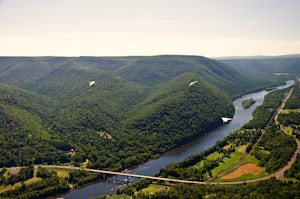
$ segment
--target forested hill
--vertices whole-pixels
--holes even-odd
[[[222,59],[218,60],[229,65],[236,70],[244,74],[247,74],[255,76],[259,76],[263,78],[270,78],[276,76],[299,75],[300,73],[300,55],[290,55],[286,56],[282,56],[264,57],[246,57],[240,58],[238,57],[230,59]]]
[[[232,116],[234,111],[231,98],[242,93],[253,89],[256,84],[222,63],[202,57],[190,56],[155,56],[153,57],[0,57],[0,151],[1,155],[0,166],[10,166],[46,163],[51,164],[71,163],[78,165],[88,160],[88,167],[115,170],[120,170],[139,163],[167,150],[184,143],[222,124],[220,117],[225,116]],[[95,86],[89,86],[89,81],[96,81]],[[193,86],[188,85],[193,81],[198,81]],[[70,153],[71,148],[76,152]]]
[[[131,57],[0,57],[0,80],[1,82],[40,92],[39,88],[44,88],[45,84],[47,90],[41,91],[41,93],[47,93],[51,90],[57,90],[57,85],[62,92],[69,91],[70,85],[78,84],[89,81],[90,79],[101,80],[97,74],[105,71],[111,75],[115,75],[124,79],[144,85],[150,86],[167,81],[181,74],[188,72],[195,74],[205,81],[227,92],[229,95],[236,96],[248,89],[257,86],[253,81],[224,64],[214,60],[199,56],[185,56],[167,55],[165,56]],[[54,78],[56,82],[53,82]],[[55,87],[52,89],[51,86]]]

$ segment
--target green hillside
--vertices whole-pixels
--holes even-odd
[[[60,153],[50,144],[50,140],[55,140],[57,136],[48,131],[49,125],[48,120],[54,117],[56,103],[50,99],[18,88],[3,84],[0,84],[0,118],[1,124],[0,137],[1,143],[0,148],[1,154],[0,167],[6,166],[25,165],[32,164],[34,160],[44,155],[48,156],[52,153]],[[63,156],[63,153],[59,154]]]
[[[182,144],[222,124],[220,117],[233,115],[232,97],[256,88],[254,83],[232,69],[216,61],[202,57],[190,56],[155,56],[152,57],[0,57],[0,75],[1,89],[0,95],[1,133],[0,137],[1,141],[0,151],[2,155],[1,166],[10,166],[46,163],[51,164],[69,163],[79,165],[89,159],[88,167],[115,170],[124,169],[153,157],[174,147]],[[89,86],[89,81],[96,81],[95,86]],[[188,86],[191,81],[199,81],[192,86]],[[75,153],[70,153],[70,149],[74,149]]]
[[[252,76],[263,78],[275,79],[282,78],[290,78],[290,76],[299,75],[300,73],[300,59],[299,55],[291,55],[289,56],[285,56],[263,57],[262,58],[256,57],[246,57],[242,59],[238,58],[232,59],[228,59],[218,60],[229,65],[236,70],[244,74],[248,74]]]
[[[218,61],[199,56],[190,56],[166,55],[164,56],[132,57],[0,57],[0,82],[14,85],[48,94],[51,86],[55,87],[53,90],[64,92],[68,88],[75,83],[86,78],[84,81],[89,81],[87,77],[94,78],[99,71],[106,71],[107,73],[114,74],[124,79],[148,86],[152,86],[169,80],[181,74],[188,72],[195,74],[205,81],[223,90],[233,97],[259,86],[258,84],[230,67]],[[81,74],[80,79],[72,78],[73,76]],[[53,82],[53,76],[60,76],[60,78],[55,77],[58,82]],[[41,91],[43,86],[47,86],[45,91]],[[93,75],[88,76],[88,72]],[[39,85],[44,83],[48,85]],[[74,67],[77,70],[73,71]]]
[[[176,56],[167,55],[163,56],[141,57],[134,62],[118,69],[115,73],[129,80],[147,85],[151,85],[163,82],[168,80],[181,74],[188,72],[193,73],[197,75],[202,79],[232,95],[235,95],[243,91],[242,90],[251,87],[247,84],[253,83],[243,75],[237,72],[229,67],[225,65],[220,62],[203,57],[197,56]],[[240,86],[235,86],[238,84]]]
[[[137,130],[149,133],[157,132],[161,133],[165,136],[164,140],[169,141],[168,145],[173,145],[182,144],[183,140],[195,138],[198,135],[208,131],[222,124],[221,117],[224,116],[232,116],[234,111],[230,98],[218,89],[208,84],[195,75],[190,73],[181,75],[163,84],[159,84],[153,93],[143,102],[134,107],[133,121],[128,122],[130,129]],[[188,84],[193,81],[199,81],[192,86]]]

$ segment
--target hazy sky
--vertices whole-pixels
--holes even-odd
[[[221,56],[248,55],[267,55],[300,54],[300,0],[0,0],[0,56],[42,56],[46,55],[61,56],[79,56],[83,55],[96,56],[154,55],[165,54],[176,54],[201,55],[210,57]]]

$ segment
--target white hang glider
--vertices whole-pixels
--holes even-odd
[[[95,82],[96,81],[91,81],[90,83],[89,81],[89,86],[94,86]]]
[[[221,118],[224,123],[226,123],[232,120],[234,118],[221,117],[223,118]]]
[[[192,86],[198,82],[199,81],[194,81],[190,83],[189,86]]]

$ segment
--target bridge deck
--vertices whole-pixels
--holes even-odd
[[[180,183],[195,184],[208,184],[212,185],[223,184],[236,184],[251,183],[263,180],[266,180],[272,177],[276,177],[276,173],[257,179],[241,181],[229,182],[211,182],[197,181],[193,181],[176,179],[164,178],[152,176],[148,176],[144,175],[134,174],[119,172],[108,171],[95,169],[82,168],[78,167],[70,166],[62,166],[46,165],[42,165],[40,166],[44,168],[57,169],[77,170],[83,170],[91,172],[95,172],[100,173],[112,175],[118,175],[132,177],[140,178],[157,180],[164,181]],[[298,148],[298,150],[297,153],[299,150]]]

